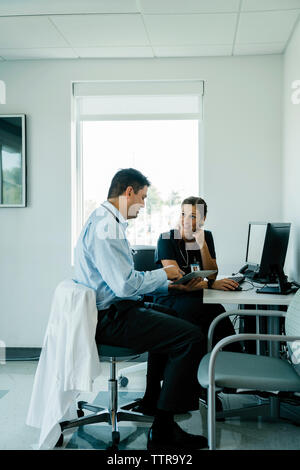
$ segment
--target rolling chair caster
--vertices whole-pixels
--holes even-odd
[[[112,441],[111,445],[107,448],[108,451],[112,451],[114,452],[119,450],[118,447],[120,440],[120,433],[117,431],[113,431],[112,434]]]
[[[127,386],[129,381],[127,377],[123,376],[120,376],[118,380],[120,388],[121,387],[125,387]]]
[[[61,447],[63,444],[64,437],[62,432],[61,434],[56,444],[55,443],[55,448],[57,447]]]
[[[77,409],[77,414],[78,418],[80,418],[84,416],[84,412],[81,408],[81,406],[88,402],[80,401],[82,402],[78,402],[79,409]],[[63,433],[62,432],[56,444],[55,443],[55,447],[61,447],[63,445],[64,437]]]
[[[77,414],[78,418],[83,417],[84,415],[84,411],[82,410],[82,406],[83,406],[88,403],[85,401],[79,401],[78,404]]]

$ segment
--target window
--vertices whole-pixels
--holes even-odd
[[[199,195],[199,132],[202,114],[202,98],[201,87],[197,81],[197,94],[194,87],[188,94],[186,88],[177,85],[177,93],[166,95],[166,82],[160,88],[160,94],[154,86],[155,94],[145,95],[145,88],[152,89],[148,83],[142,82],[142,93],[133,95],[121,94],[98,96],[99,89],[95,90],[95,83],[91,84],[92,90],[85,84],[79,84],[75,89],[76,114],[77,118],[76,133],[77,149],[75,161],[75,173],[73,181],[75,186],[74,205],[76,223],[74,225],[74,245],[84,223],[95,208],[106,199],[111,179],[118,169],[132,167],[137,169],[147,176],[151,183],[146,200],[146,206],[136,220],[130,220],[127,232],[130,244],[147,244],[156,245],[159,234],[175,226],[178,221],[182,199],[191,195]],[[135,92],[140,87],[134,87]]]

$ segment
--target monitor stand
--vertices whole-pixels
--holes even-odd
[[[256,290],[257,293],[267,294],[271,294],[288,295],[288,294],[296,292],[298,289],[297,287],[293,287],[285,288],[283,291],[281,290],[279,284],[278,286],[274,286],[270,287],[269,286],[265,286],[261,288]]]
[[[265,286],[255,291],[258,293],[276,294],[283,295],[287,295],[294,292],[299,288],[295,287],[292,287],[291,283],[287,281],[287,277],[284,273],[283,269],[281,267],[277,266],[273,266],[273,274],[278,282],[278,286],[271,286],[273,287]]]

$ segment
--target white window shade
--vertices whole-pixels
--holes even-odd
[[[203,81],[190,80],[192,81],[158,81],[150,82],[146,81],[132,82],[105,82],[73,83],[73,92],[77,102],[77,109],[79,120],[108,119],[175,119],[202,119],[202,111]]]

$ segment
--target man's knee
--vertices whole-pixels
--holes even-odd
[[[185,321],[187,328],[186,335],[192,343],[197,342],[201,343],[205,341],[206,341],[206,336],[203,331],[201,327]]]

